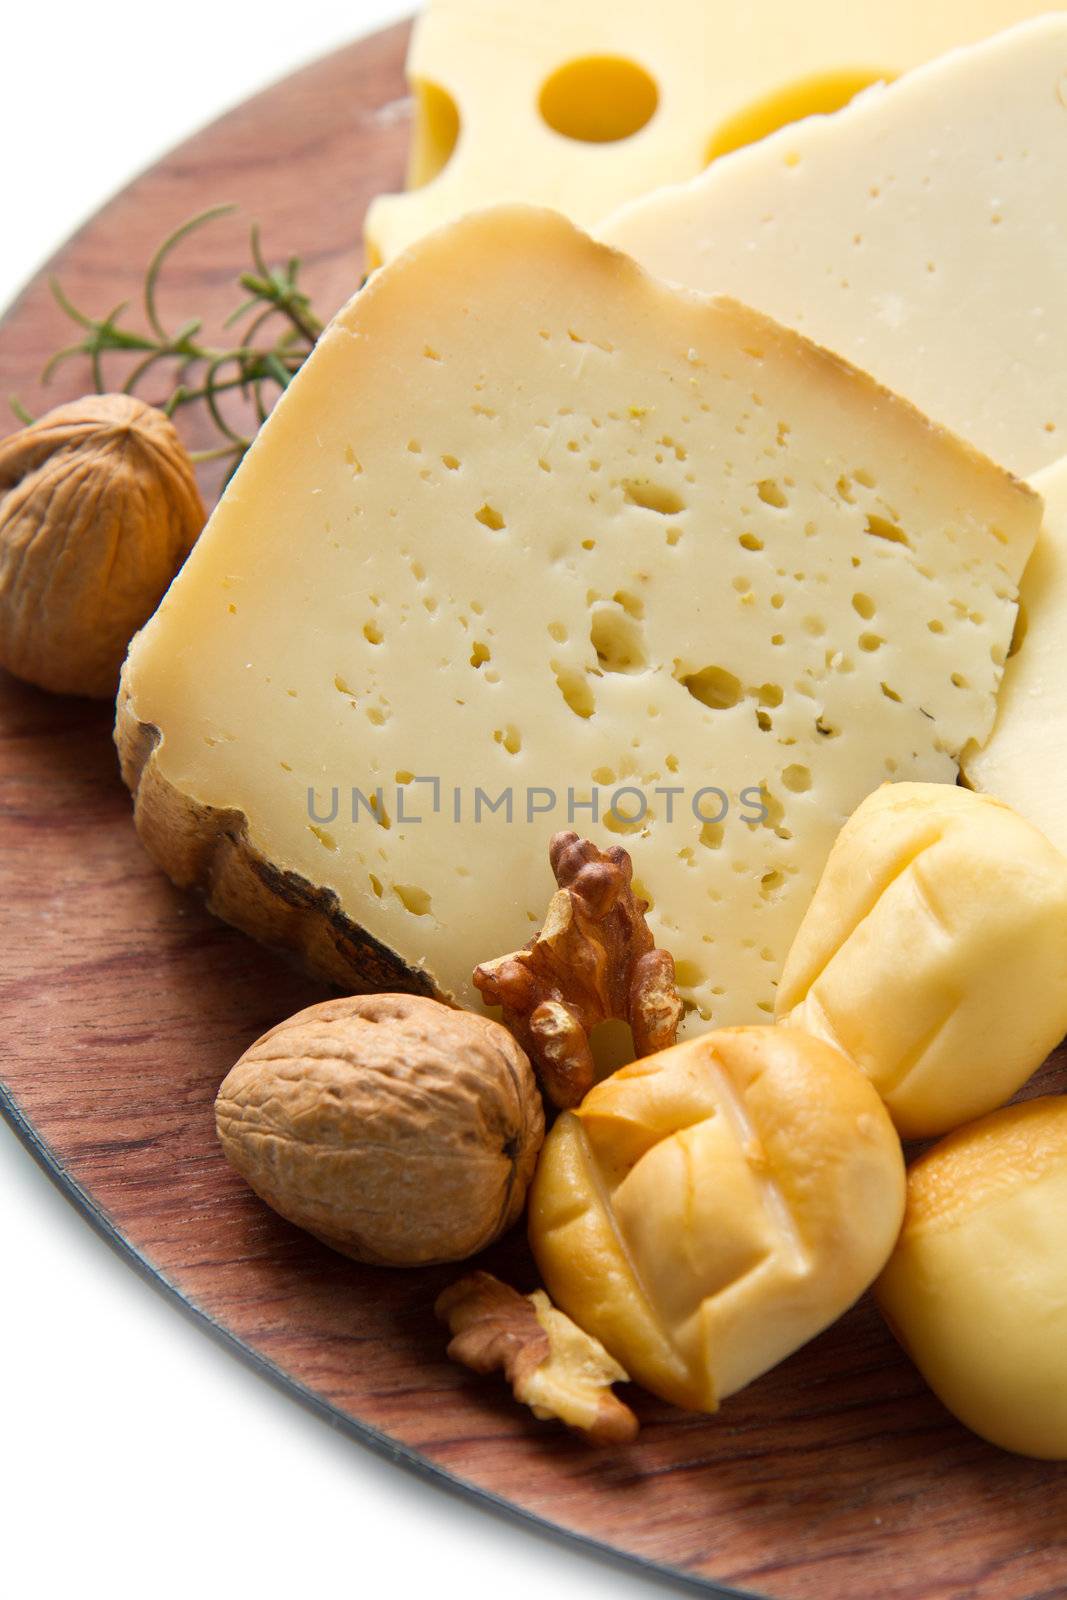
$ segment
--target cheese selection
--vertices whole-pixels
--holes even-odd
[[[987,734],[1015,616],[1016,584],[1039,529],[1039,497],[833,356],[737,303],[673,291],[549,211],[499,207],[444,228],[378,274],[338,317],[269,420],[155,618],[133,644],[125,672],[118,736],[143,838],[177,881],[201,885],[219,911],[351,985],[419,982],[476,1005],[470,974],[482,959],[519,946],[539,927],[546,895],[545,836],[562,826],[613,834],[631,853],[656,943],[672,950],[690,1028],[770,1017],[782,963],[840,825],[885,778],[954,781],[958,751]]]
[[[465,1364],[502,1369],[536,1414],[576,1418],[602,1444],[629,1444],[639,1424],[604,1386],[630,1374],[667,1401],[707,1412],[816,1335],[872,1285],[889,1324],[938,1395],[962,1422],[1004,1449],[1067,1460],[1061,1222],[1067,1200],[1067,1095],[1006,1107],[1067,1031],[1067,700],[1060,660],[1067,596],[1067,18],[999,0],[863,12],[834,0],[732,7],[704,2],[433,0],[415,28],[408,65],[416,108],[407,194],[380,197],[366,219],[370,279],[328,326],[265,424],[156,614],[129,647],[115,735],[141,838],[159,865],[221,915],[360,997],[302,1012],[247,1050],[219,1094],[219,1135],[234,1166],[270,1204],[346,1254],[403,1265],[467,1258],[519,1217],[530,1177],[530,1245],[559,1312],[478,1272],[453,1288]],[[236,1136],[227,1093],[259,1051],[247,1123],[285,1094],[320,1118],[318,1158],[297,1142],[279,1190],[277,1150]],[[484,1098],[487,1039],[505,1100],[518,1083],[528,1140],[510,1177],[491,1128],[480,1156],[459,1126],[471,1086]],[[363,1182],[361,1118],[337,1119],[341,1079],[350,1100],[380,1100],[396,1125],[392,1162]],[[423,1179],[436,1162],[463,1204],[430,1216]],[[901,1140],[946,1135],[905,1172]],[[434,1080],[434,1105],[411,1102],[412,1073]],[[562,1109],[542,1148],[542,1096]],[[639,1059],[595,1083],[618,1053]]]
[[[368,268],[377,266],[432,228],[488,204],[517,201],[553,206],[587,229],[626,202],[666,184],[694,177],[713,159],[806,115],[837,110],[872,83],[890,78],[957,45],[971,43],[1044,9],[1028,0],[900,0],[892,6],[860,7],[843,0],[811,0],[801,9],[782,0],[660,0],[530,0],[505,6],[498,0],[430,0],[415,24],[406,68],[415,104],[406,193],[379,197],[371,206],[365,224]]]
[[[965,780],[975,788],[1001,797],[1037,826],[1062,850],[1067,852],[1067,659],[1064,644],[1067,627],[1067,458],[1037,476],[1032,482],[1045,501],[1045,521],[1038,543],[1026,569],[1021,585],[1019,623],[999,693],[996,725],[987,743],[965,753],[963,765]]]
[[[1067,15],[1061,11],[919,68],[888,88],[872,90],[835,116],[809,119],[716,164],[702,176],[622,209],[599,232],[662,277],[697,289],[731,292],[843,355],[1017,473],[1032,474],[1067,453],[1067,205],[1060,179],[1067,150]]]

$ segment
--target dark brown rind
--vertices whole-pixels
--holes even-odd
[[[443,999],[429,975],[410,966],[345,914],[335,893],[271,862],[249,842],[247,817],[239,810],[208,806],[181,792],[161,774],[155,754],[162,738],[159,729],[140,720],[133,708],[124,672],[116,704],[115,739],[122,776],[133,797],[135,826],[147,853],[178,887],[198,893],[212,913],[265,945],[292,954],[307,971],[349,993],[395,991]]]

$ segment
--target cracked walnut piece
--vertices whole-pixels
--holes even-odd
[[[558,885],[540,934],[520,950],[478,966],[472,978],[487,1004],[501,1006],[504,1020],[532,1059],[545,1093],[558,1109],[577,1106],[594,1084],[595,1071],[588,1035],[598,1023],[615,1018],[630,1023],[637,1056],[647,1056],[674,1044],[682,1012],[671,954],[656,948],[644,916],[648,904],[634,897],[629,853],[617,845],[603,853],[573,832],[560,832],[549,843],[550,862]]]
[[[539,1420],[556,1418],[584,1434],[590,1443],[601,1446],[623,1445],[634,1440],[640,1427],[634,1413],[612,1393],[611,1384],[628,1381],[628,1375],[595,1340],[554,1307],[542,1290],[525,1297],[488,1273],[478,1271],[453,1284],[439,1296],[434,1311],[449,1326],[453,1336],[448,1348],[449,1357],[483,1375],[501,1369],[519,1402],[528,1406]]]

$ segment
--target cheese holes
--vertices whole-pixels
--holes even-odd
[[[685,502],[677,492],[666,486],[657,484],[647,479],[631,479],[623,481],[622,486],[625,499],[629,504],[666,516],[676,516],[685,509]]]
[[[887,542],[902,545],[910,549],[911,543],[907,535],[899,526],[887,519],[877,515],[871,514],[866,517],[865,531],[868,535],[878,538]]]
[[[480,641],[475,641],[469,659],[470,665],[476,669],[480,669],[482,665],[491,660],[491,651],[485,643]]]
[[[500,512],[487,502],[475,514],[475,519],[489,530],[496,532],[504,530],[506,526],[505,520]]]
[[[713,135],[706,152],[706,164],[743,147],[755,143],[789,125],[810,116],[826,114],[840,110],[865,89],[878,82],[891,81],[895,74],[861,69],[838,69],[828,72],[812,74],[787,84],[756,100],[724,121]],[[786,163],[792,166],[799,163],[799,157],[792,152]]]
[[[741,547],[747,551],[754,552],[758,552],[764,550],[764,541],[754,534],[749,532],[742,534],[739,538],[738,542]]]
[[[648,656],[643,629],[639,621],[620,604],[613,602],[598,605],[594,608],[589,638],[596,652],[599,665],[604,672],[625,674],[641,672],[648,667]]]
[[[852,598],[852,607],[863,620],[870,620],[875,614],[876,608],[875,603],[871,597],[863,593],[855,593]]]
[[[363,635],[367,642],[375,646],[380,645],[383,641],[383,634],[381,629],[374,621],[368,621],[363,628]]]
[[[460,136],[460,115],[455,101],[449,92],[433,80],[418,77],[412,83],[414,114],[406,185],[411,189],[422,187],[440,175],[452,157]]]
[[[572,60],[558,67],[542,84],[537,107],[544,122],[554,133],[582,143],[613,143],[633,136],[648,124],[657,110],[660,95],[655,81],[643,67],[627,58],[609,55],[594,55]]]
[[[788,505],[788,499],[781,487],[775,480],[765,479],[758,483],[757,492],[760,499],[763,503],[776,509],[785,509]]]
[[[509,724],[503,729],[495,730],[493,736],[495,742],[499,744],[511,755],[516,755],[521,751],[522,745],[521,735],[518,729],[513,725]]]
[[[782,782],[789,791],[795,793],[804,793],[810,790],[812,786],[812,774],[806,766],[800,765],[789,765],[782,771]]]
[[[402,884],[393,884],[393,890],[404,907],[411,915],[422,917],[430,915],[432,911],[432,900],[430,894],[424,889],[417,886]]]
[[[695,673],[680,675],[676,665],[675,676],[691,696],[704,706],[715,711],[730,709],[740,703],[744,693],[740,680],[726,669],[712,664]]]
[[[780,798],[772,793],[765,782],[759,786],[761,813],[758,818],[742,818],[750,828],[760,827],[774,833],[776,837],[783,841],[792,840],[793,834],[785,825],[786,818],[784,806]]]
[[[551,666],[557,686],[568,708],[579,718],[586,719],[592,717],[595,711],[595,699],[585,671],[565,666],[554,661]]]

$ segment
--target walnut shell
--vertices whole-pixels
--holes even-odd
[[[542,1106],[528,1059],[506,1029],[484,1017],[414,995],[387,994],[335,999],[302,1011],[268,1032],[246,1051],[222,1083],[216,1103],[216,1128],[226,1156],[257,1194],[283,1216],[346,1255],[378,1265],[414,1266],[465,1259],[488,1246],[519,1219],[545,1132]]]
[[[0,443],[0,664],[17,676],[53,692],[113,698],[129,640],[150,617],[201,531],[205,516],[191,461],[170,421],[160,412],[131,396],[93,395],[60,407]]]

